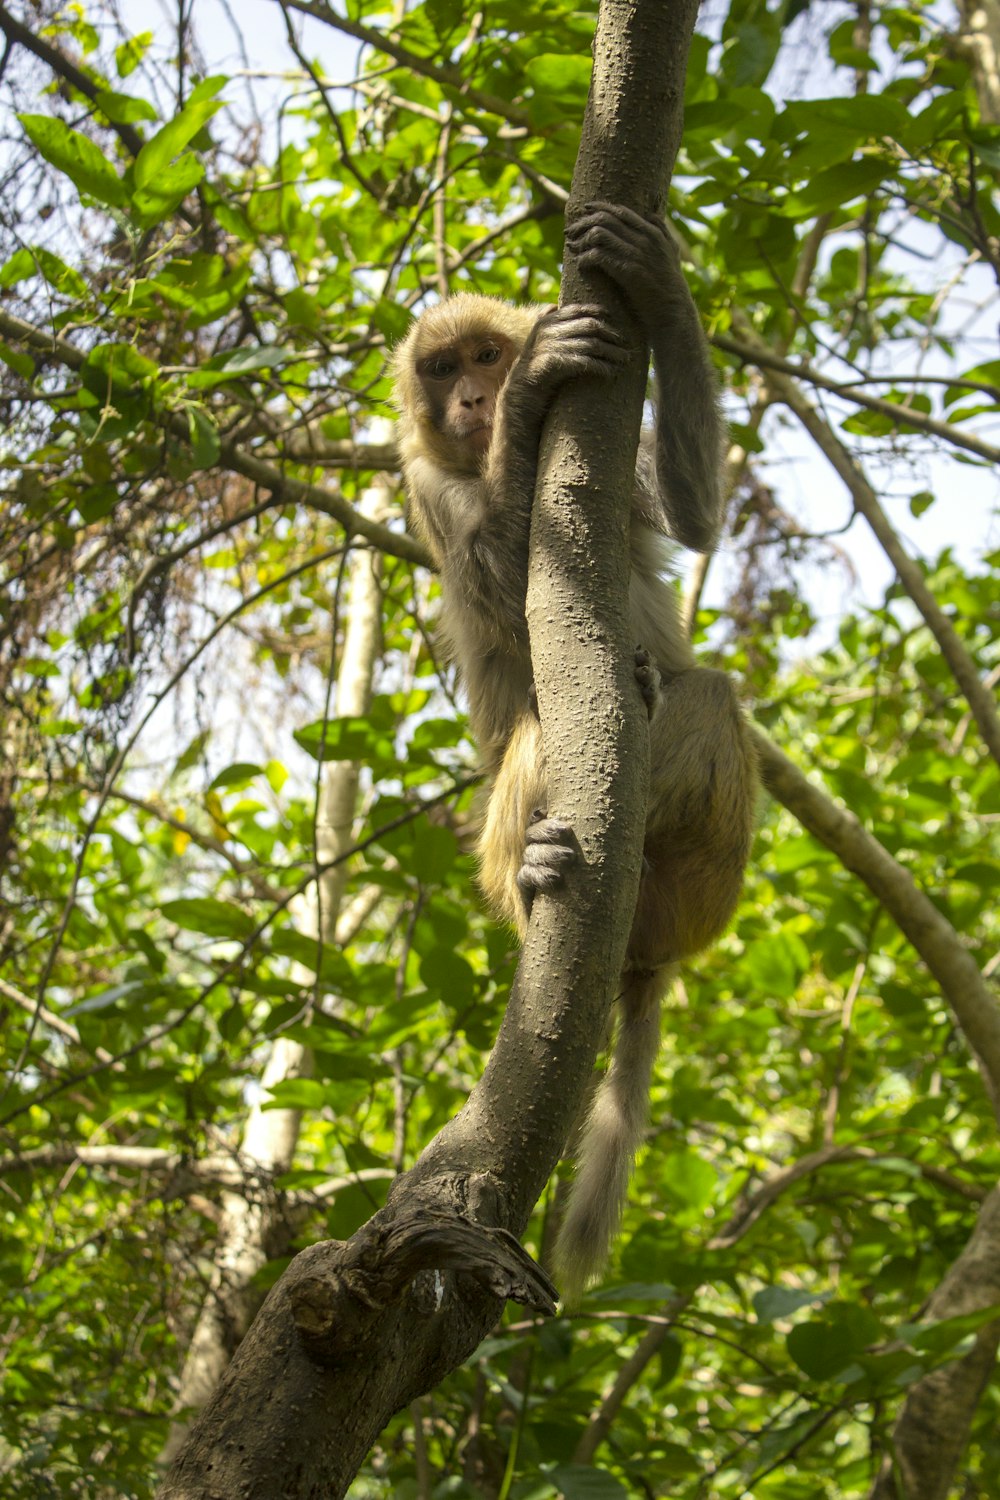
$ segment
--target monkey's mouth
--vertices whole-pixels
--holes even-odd
[[[474,425],[463,429],[461,436],[472,448],[478,451],[485,451],[489,446],[492,433],[492,422],[482,421]]]

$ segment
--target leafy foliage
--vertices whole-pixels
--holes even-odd
[[[0,220],[0,401],[3,405],[0,637],[0,952],[7,1060],[2,1103],[4,1347],[0,1464],[10,1496],[150,1495],[182,1361],[208,1284],[227,1201],[263,1191],[236,1156],[275,1039],[309,1046],[312,1072],[278,1081],[264,1105],[302,1112],[294,1166],[279,1179],[287,1231],[251,1290],[258,1298],[301,1244],[352,1233],[463,1099],[491,1044],[512,976],[511,940],[480,911],[469,853],[474,765],[453,683],[429,644],[436,585],[407,555],[398,506],[382,520],[382,659],[370,712],[338,715],[334,689],[349,611],[345,519],[387,463],[376,422],[388,413],[385,351],[424,299],[451,287],[546,301],[558,291],[562,207],[578,144],[595,10],[555,0],[427,1],[398,10],[360,0],[303,33],[289,8],[291,82],[259,84],[248,107],[238,78],[194,64],[190,39],[116,33],[110,8],[31,9],[39,53],[5,76],[5,133],[12,150]],[[921,1373],[961,1356],[990,1311],[926,1324],[919,1310],[963,1247],[1000,1166],[992,1108],[953,1013],[891,915],[856,875],[774,803],[768,804],[735,930],[686,972],[669,1005],[649,1139],[613,1269],[577,1315],[539,1326],[510,1314],[470,1364],[389,1426],[353,1492],[359,1496],[848,1497],[867,1493],[901,1400]],[[1000,781],[934,634],[896,580],[817,632],[821,577],[849,577],[849,504],[817,521],[781,460],[788,430],[752,348],[825,374],[824,419],[882,488],[899,530],[946,507],[962,519],[920,569],[980,672],[997,672],[1000,589],[964,485],[989,461],[1000,367],[960,306],[969,294],[996,311],[1000,129],[980,107],[975,75],[928,4],[872,6],[867,24],[846,7],[739,0],[707,15],[691,54],[685,138],[670,206],[706,325],[718,341],[735,441],[732,561],[702,624],[701,648],[743,679],[761,725],[845,804],[927,893],[983,969],[996,949]],[[346,895],[365,908],[364,924],[322,941],[302,908],[318,877],[317,796],[329,765],[363,766]],[[977,1407],[962,1472],[963,1496],[986,1496],[1000,1464],[995,1386]],[[588,1449],[587,1423],[635,1351],[642,1352],[600,1447]],[[528,1239],[540,1251],[559,1203],[554,1183]]]

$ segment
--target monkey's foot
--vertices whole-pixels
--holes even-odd
[[[528,911],[537,892],[551,892],[561,887],[567,870],[578,859],[578,851],[572,827],[564,821],[548,817],[541,811],[536,811],[525,835],[525,846],[522,864],[517,873],[516,880]]]
[[[637,646],[635,652],[635,677],[647,709],[648,716],[651,719],[659,703],[661,694],[661,678],[660,673],[649,652],[641,646]]]

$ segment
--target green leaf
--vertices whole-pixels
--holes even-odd
[[[412,872],[423,884],[434,884],[442,881],[454,863],[459,853],[456,837],[450,829],[424,821],[415,826]]]
[[[569,53],[544,53],[528,59],[525,68],[525,77],[530,87],[545,100],[576,101],[582,103],[588,91],[592,69],[590,59]]]
[[[140,63],[153,40],[153,31],[146,31],[129,38],[115,49],[116,68],[119,76],[123,78],[129,76]]]
[[[368,717],[346,716],[325,721],[317,721],[294,732],[295,741],[318,761],[364,761],[370,764],[396,765],[396,758],[392,738]]]
[[[87,284],[82,275],[74,268],[68,265],[58,256],[41,246],[37,246],[32,249],[38,267],[47,282],[63,295],[77,299],[86,298],[88,291]]]
[[[327,1086],[318,1080],[309,1078],[283,1079],[272,1086],[270,1098],[266,1098],[262,1106],[265,1111],[281,1108],[291,1108],[309,1110],[322,1110],[328,1102],[329,1090]]]
[[[813,1304],[817,1299],[817,1294],[812,1291],[782,1286],[771,1286],[763,1288],[754,1294],[752,1301],[759,1322],[767,1324],[789,1317],[806,1306]]]
[[[974,1312],[958,1315],[931,1323],[908,1325],[900,1333],[914,1349],[926,1351],[936,1356],[956,1354],[963,1343],[983,1327],[1000,1317],[1000,1304],[992,1304]]]
[[[187,413],[189,434],[195,464],[198,469],[207,469],[217,465],[221,452],[221,443],[218,429],[211,415],[203,407],[187,407]]]
[[[887,174],[887,164],[878,158],[865,157],[857,160],[839,164],[819,172],[786,201],[791,212],[800,207],[811,213],[826,212],[840,207],[861,196],[867,196],[879,186]]]
[[[159,366],[129,343],[99,343],[90,352],[82,369],[83,377],[94,391],[103,398],[108,392],[109,385],[117,391],[131,391],[137,386],[159,375]]]
[[[38,269],[35,258],[26,246],[21,246],[0,269],[0,288],[7,288],[36,274]]]
[[[250,937],[256,927],[253,918],[239,907],[224,901],[208,897],[191,897],[165,902],[161,908],[162,916],[182,928],[216,938],[245,940]]]
[[[175,776],[187,770],[201,762],[206,748],[211,736],[210,731],[206,730],[195,736],[185,748],[175,763],[171,775]]]
[[[827,1308],[822,1316],[797,1324],[787,1335],[788,1351],[795,1362],[812,1379],[825,1380],[844,1375],[860,1356],[882,1337],[882,1329],[879,1320],[865,1308],[857,1304],[837,1303]]]
[[[0,339],[0,359],[25,380],[31,380],[35,369],[34,362],[28,354],[13,349]]]
[[[70,178],[81,192],[105,204],[122,207],[128,202],[125,187],[112,164],[92,141],[65,125],[62,121],[47,115],[21,114],[18,118],[29,138],[43,157]]]
[[[476,990],[475,975],[467,960],[462,956],[442,947],[432,949],[422,957],[420,964],[421,979],[430,991],[438,993],[447,1005],[454,1010],[463,1008],[473,1000]]]
[[[868,140],[886,137],[897,138],[906,131],[910,118],[909,112],[900,102],[884,94],[873,94],[795,101],[787,106],[783,118],[787,126],[808,136],[826,131],[834,131],[858,144]]]
[[[560,1494],[566,1500],[628,1500],[628,1491],[617,1478],[605,1470],[581,1465],[571,1464],[557,1466],[550,1471],[548,1476],[558,1488]]]
[[[707,1161],[692,1150],[679,1150],[667,1154],[658,1168],[658,1180],[671,1195],[692,1210],[699,1212],[705,1208],[715,1195],[718,1179],[716,1169]]]
[[[256,777],[264,774],[263,768],[254,763],[234,763],[216,775],[211,782],[209,789],[214,790],[229,787],[243,787],[250,784]]]
[[[147,186],[134,189],[131,200],[133,210],[145,224],[151,224],[168,215],[204,178],[204,166],[195,153],[185,153],[175,162],[161,169],[154,180]]]
[[[110,122],[122,124],[131,124],[143,121],[156,121],[158,117],[155,109],[147,100],[111,90],[99,90],[94,97],[94,102]]]
[[[204,125],[222,106],[222,102],[213,97],[228,80],[222,76],[205,80],[193,93],[187,104],[176,117],[165,125],[143,146],[133,165],[133,180],[137,191],[161,192],[165,171]]]
[[[763,995],[778,999],[790,997],[795,991],[800,971],[808,967],[809,960],[801,945],[791,934],[777,933],[771,936],[761,938],[752,945],[747,956],[747,964],[756,989]]]
[[[187,377],[187,383],[193,389],[206,389],[234,379],[242,378],[259,370],[272,370],[280,367],[296,357],[295,352],[271,346],[252,346],[209,358],[202,366]]]

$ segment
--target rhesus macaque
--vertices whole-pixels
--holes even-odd
[[[577,1171],[556,1251],[564,1291],[574,1298],[602,1268],[626,1199],[632,1162],[645,1130],[650,1074],[659,1044],[659,1002],[679,961],[699,951],[724,929],[737,903],[752,836],[756,783],[755,759],[732,686],[723,673],[696,668],[668,578],[673,539],[695,550],[711,549],[720,523],[720,433],[715,382],[705,339],[672,242],[661,220],[599,202],[566,227],[566,238],[583,269],[606,274],[627,299],[652,351],[658,385],[656,440],[641,445],[632,499],[630,612],[637,680],[649,707],[651,760],[643,871],[619,999],[619,1023],[613,1058],[579,1134]],[[479,844],[480,880],[491,903],[524,934],[534,893],[558,887],[576,856],[570,828],[548,816],[547,770],[540,728],[532,703],[532,669],[525,612],[529,529],[542,425],[557,389],[577,375],[611,378],[635,353],[595,306],[513,307],[488,297],[460,294],[426,311],[394,353],[393,365],[399,418],[398,442],[411,520],[441,569],[443,634],[467,687],[471,717],[491,787]]]

